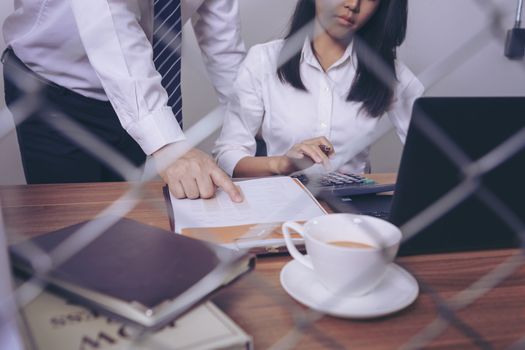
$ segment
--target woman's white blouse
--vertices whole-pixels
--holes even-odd
[[[304,43],[300,64],[301,78],[308,91],[302,91],[280,81],[277,74],[277,60],[284,40],[277,40],[252,47],[239,70],[235,85],[235,99],[228,105],[222,130],[213,152],[219,165],[231,176],[236,165],[242,158],[255,155],[256,147],[255,135],[259,132],[266,143],[268,156],[284,155],[292,146],[304,140],[321,136],[328,138],[334,146],[335,154],[331,160],[333,168],[363,174],[368,163],[369,145],[349,160],[347,148],[354,141],[369,136],[377,126],[380,118],[371,118],[361,107],[361,103],[345,101],[356,72],[357,61],[350,45],[340,59],[324,72],[314,54],[308,39]],[[404,143],[410,119],[412,106],[416,98],[422,95],[424,88],[417,78],[404,64],[396,62],[397,83],[393,102],[387,114],[395,127],[400,139]]]

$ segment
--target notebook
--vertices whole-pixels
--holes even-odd
[[[296,179],[281,176],[260,178],[235,182],[244,197],[243,203],[235,203],[230,200],[227,194],[219,189],[214,198],[193,200],[187,199],[177,199],[170,193],[168,187],[163,188],[169,214],[171,227],[174,231],[183,235],[210,241],[235,249],[249,249],[253,252],[260,254],[286,251],[285,245],[281,230],[282,223],[289,220],[301,222],[326,214],[325,210],[303,184]],[[303,244],[303,239],[297,235],[292,238],[296,244]]]
[[[253,269],[255,262],[254,256],[239,251],[235,251],[207,242],[200,241],[128,219],[122,218],[64,263],[53,269],[51,273],[41,277],[59,292],[100,311],[147,328],[156,329],[172,321],[220,288],[232,282],[238,277]],[[9,247],[12,262],[16,271],[29,275],[33,273],[26,255],[22,253],[33,243],[44,251],[50,253],[81,227],[85,223],[79,223]]]
[[[253,339],[247,334],[224,313],[211,302],[205,302],[185,314],[175,321],[156,331],[145,332],[141,338],[137,338],[140,334],[138,329],[108,317],[56,295],[45,291],[21,310],[26,328],[22,335],[27,348],[31,348],[29,344],[34,344],[36,349],[45,350],[74,349],[122,350],[126,349],[147,350],[152,349],[191,350],[201,350],[222,349],[227,350],[253,349]]]

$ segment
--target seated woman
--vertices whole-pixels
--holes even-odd
[[[226,113],[222,130],[213,152],[220,166],[229,174],[236,177],[250,177],[289,174],[316,164],[324,165],[324,169],[342,169],[349,172],[364,173],[368,162],[369,142],[356,153],[347,151],[354,141],[368,137],[377,127],[381,116],[387,114],[394,125],[400,138],[404,143],[414,100],[423,93],[423,86],[409,69],[396,59],[396,50],[405,38],[407,18],[407,0],[299,0],[291,21],[291,29],[285,39],[254,46],[249,52],[239,71],[236,83],[236,94]],[[255,157],[257,132],[266,143],[267,157]]]

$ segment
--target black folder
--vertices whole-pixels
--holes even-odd
[[[31,265],[27,252],[35,250],[31,243],[52,256],[54,250],[86,223],[77,224],[29,240],[10,247],[10,255],[15,271],[31,276],[50,285],[53,289],[98,310],[150,329],[157,329],[172,321],[218,289],[230,283],[254,268],[255,260],[253,255],[228,249],[214,244],[187,237],[128,219],[122,218],[70,258],[52,269],[50,273],[34,273],[40,268]]]

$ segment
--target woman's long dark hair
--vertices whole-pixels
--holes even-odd
[[[354,47],[358,60],[356,76],[351,84],[346,101],[355,101],[363,103],[363,107],[370,116],[379,117],[389,108],[393,94],[393,84],[396,78],[395,66],[396,52],[397,47],[404,41],[406,32],[408,7],[407,0],[381,0],[377,10],[369,20],[354,36]],[[289,32],[286,36],[284,45],[280,53],[280,63],[283,59],[283,54],[290,51],[290,43],[288,39],[295,34],[304,33],[304,38],[300,38],[303,43],[309,33],[304,30],[300,32],[300,29],[315,19],[315,0],[299,0],[292,18]],[[278,68],[277,73],[281,81],[301,90],[307,90],[300,77],[300,65],[301,53],[300,51]],[[380,56],[388,69],[392,79],[386,78],[380,80],[367,64],[374,61],[373,54]]]

